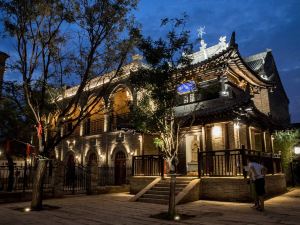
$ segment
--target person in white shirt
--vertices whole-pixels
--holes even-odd
[[[255,191],[258,197],[258,205],[257,209],[260,211],[264,211],[264,204],[265,186],[265,179],[266,169],[262,164],[255,162],[255,160],[252,160],[253,162],[250,163],[249,168],[249,174],[251,174],[252,178],[254,178]]]
[[[248,157],[247,166],[246,165],[245,169],[248,173],[249,179],[248,183],[250,186],[250,192],[251,196],[254,201],[254,205],[250,208],[255,208],[255,210],[258,206],[258,197],[256,193],[254,181],[255,181],[255,179],[254,175],[253,170],[249,170],[250,167],[252,167],[253,160],[252,160],[249,158]]]

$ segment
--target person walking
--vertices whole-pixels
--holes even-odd
[[[265,191],[265,179],[266,169],[260,162],[259,164],[256,160],[252,160],[255,162],[250,163],[249,172],[254,178],[254,182],[255,190],[257,197],[257,202],[258,204],[256,209],[260,211],[264,211],[264,196],[266,192]]]
[[[253,157],[249,157],[247,160],[247,167],[245,169],[248,173],[249,178],[248,183],[250,187],[250,193],[251,197],[254,201],[254,205],[250,207],[256,209],[258,206],[258,197],[256,193],[255,186],[255,175],[252,168],[252,170],[250,170],[250,167],[252,167],[252,163],[254,162]]]

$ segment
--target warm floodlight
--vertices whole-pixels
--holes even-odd
[[[28,207],[23,210],[26,212],[30,212],[31,209]]]
[[[296,155],[300,154],[300,146],[295,146],[294,148],[294,152]]]
[[[176,221],[180,220],[180,216],[178,215],[177,214],[174,218],[175,221],[176,219]]]

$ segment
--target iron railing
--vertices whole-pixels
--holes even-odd
[[[89,174],[87,167],[86,167],[79,165],[75,165],[73,166],[65,167],[64,170],[64,182],[63,189],[65,192],[73,194],[78,193],[85,193],[87,189],[90,177]]]
[[[143,155],[141,156],[133,156],[132,163],[132,175],[135,176],[163,176],[164,172],[164,161],[161,155]]]
[[[280,154],[272,153],[268,153],[259,151],[244,149],[236,149],[232,150],[208,151],[198,153],[198,173],[199,177],[204,176],[241,176],[247,177],[247,172],[245,167],[247,166],[247,159],[251,156],[253,156],[267,168],[267,173],[270,174],[278,173],[282,171],[281,164],[281,159]]]
[[[11,192],[18,191],[25,191],[32,190],[32,188],[36,171],[36,167],[29,165],[31,166],[15,166],[11,168],[7,166],[0,166],[0,191],[7,191]],[[43,186],[44,190],[46,190],[52,187],[53,169],[54,169],[52,165],[48,165],[46,171],[43,182]]]
[[[124,173],[121,175],[125,176],[122,178],[116,177],[116,169],[115,167],[101,166],[103,167],[98,167],[98,185],[101,186],[109,186],[119,184],[121,184],[117,181],[121,180],[125,181],[120,183],[123,184],[129,184],[129,178],[131,177],[132,173],[132,169],[133,168],[129,167],[124,168]]]

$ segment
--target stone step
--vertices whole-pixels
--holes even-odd
[[[164,205],[168,204],[168,200],[162,199],[145,198],[142,198],[142,197],[137,200],[140,202],[152,203],[159,204],[164,204]]]
[[[165,195],[169,196],[169,191],[162,191],[150,190],[145,193],[146,194],[161,195]],[[181,192],[179,191],[175,191],[175,195],[176,195]]]
[[[150,190],[161,191],[169,191],[169,187],[154,187]],[[176,187],[175,189],[176,191],[180,191],[184,188],[180,188]]]
[[[156,187],[170,187],[170,184],[163,184],[159,183],[154,186]],[[177,184],[176,182],[176,187],[184,187],[188,185],[188,183],[186,184]]]
[[[145,193],[150,194],[166,195],[169,195],[169,190],[160,191],[151,189],[152,190],[150,190]]]
[[[164,199],[168,200],[169,199],[169,195],[167,194],[163,195],[155,194],[150,194],[146,193],[140,198],[144,198],[159,199]]]

